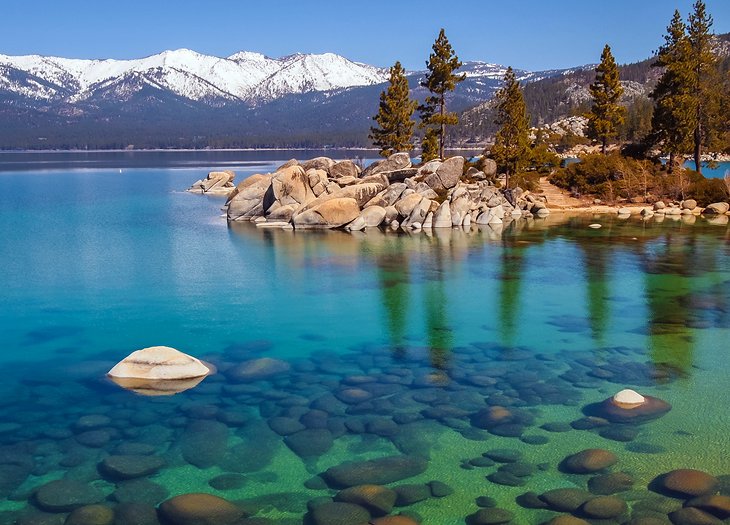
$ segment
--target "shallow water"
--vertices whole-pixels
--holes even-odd
[[[197,491],[220,495],[275,523],[302,523],[308,501],[337,492],[311,483],[311,477],[343,462],[397,455],[428,458],[425,472],[390,483],[390,487],[441,480],[455,493],[396,508],[394,512],[414,512],[428,524],[456,524],[477,510],[476,497],[489,496],[514,515],[514,523],[541,523],[557,513],[523,508],[514,499],[523,492],[585,486],[590,476],[564,473],[557,467],[563,458],[586,448],[611,449],[620,461],[609,470],[627,472],[636,480],[632,491],[619,494],[636,515],[658,507],[672,510],[683,503],[645,490],[653,477],[678,467],[697,468],[718,476],[730,474],[726,347],[730,329],[730,228],[698,219],[694,222],[551,216],[548,220],[519,221],[503,227],[415,234],[271,231],[244,224],[227,226],[219,211],[222,200],[182,192],[208,169],[124,169],[12,171],[0,175],[0,221],[2,366],[8,372],[0,390],[0,522],[62,523],[68,512],[40,513],[35,489],[55,479],[72,479],[99,490],[106,506],[132,500],[151,506],[171,496]],[[167,344],[217,365],[218,372],[193,389],[170,397],[144,397],[121,389],[104,378],[105,371],[134,349]],[[626,387],[666,400],[674,408],[661,418],[638,425],[610,425],[589,430],[546,431],[541,425],[580,421],[587,407]],[[466,464],[491,449],[514,449],[533,472],[514,487],[487,480],[501,464],[476,468]],[[130,485],[98,466],[109,454],[132,453],[162,457],[165,466]],[[289,370],[261,378],[240,378],[237,365],[262,356],[287,363]],[[514,417],[511,424],[477,429],[475,414],[491,405],[505,407]],[[271,163],[234,164],[240,174],[270,169]],[[212,488],[210,480],[228,472],[240,475],[224,479],[232,488]],[[590,222],[602,222],[601,230],[587,229]]]

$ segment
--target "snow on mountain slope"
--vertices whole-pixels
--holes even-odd
[[[255,90],[256,98],[266,100],[274,99],[288,93],[303,93],[313,91],[322,91],[357,86],[378,84],[386,81],[388,77],[386,70],[363,64],[350,61],[338,55],[330,53],[315,55],[295,54],[280,59],[281,68],[266,79]]]
[[[120,83],[134,74],[135,79],[146,78],[148,84],[154,84],[175,94],[192,100],[229,99],[251,102],[274,99],[287,94],[336,89],[384,82],[388,78],[385,70],[353,62],[335,54],[309,55],[294,55],[274,60],[258,53],[242,52],[223,58],[204,55],[187,49],[179,49],[136,60],[86,60],[32,55],[13,57],[0,54],[0,68],[19,70],[38,78],[50,86],[38,91],[29,83],[13,85],[3,74],[2,85],[16,94],[32,98],[50,99],[63,93],[73,93],[67,100],[73,102],[90,98],[99,87],[107,88],[112,82]],[[138,84],[135,80],[130,86]]]

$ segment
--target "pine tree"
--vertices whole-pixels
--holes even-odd
[[[373,118],[379,127],[371,127],[369,137],[375,146],[379,146],[381,156],[386,157],[397,152],[413,150],[412,138],[415,122],[411,118],[418,104],[410,99],[408,81],[401,64],[397,61],[390,71],[389,85],[381,94],[378,114]]]
[[[613,56],[609,45],[605,45],[601,57],[601,62],[596,69],[596,78],[589,88],[593,101],[591,111],[589,115],[588,132],[589,137],[601,141],[602,153],[605,154],[608,140],[616,136],[619,128],[623,124],[625,116],[625,108],[619,104],[623,89],[620,83],[618,67]]]
[[[503,85],[495,95],[497,114],[494,122],[499,128],[495,137],[495,143],[491,150],[491,155],[506,175],[505,187],[509,189],[509,176],[515,174],[525,167],[530,160],[529,121],[522,91],[511,67],[507,68]]]
[[[696,171],[701,172],[701,162],[702,146],[710,142],[713,135],[719,128],[719,110],[721,81],[718,77],[718,59],[712,48],[712,31],[713,19],[706,11],[706,6],[702,0],[697,0],[693,7],[693,12],[688,16],[687,33],[687,38],[689,45],[689,64],[688,73],[690,81],[690,98],[694,120],[693,124],[694,158]]]
[[[438,158],[439,154],[439,150],[438,135],[436,130],[432,128],[427,129],[421,146],[422,150],[421,159],[423,163]]]
[[[432,47],[433,51],[426,62],[428,73],[425,79],[421,82],[421,86],[427,88],[431,94],[425,100],[423,104],[418,107],[423,127],[434,129],[439,146],[438,151],[440,157],[444,158],[444,150],[446,126],[459,124],[457,114],[447,112],[445,97],[446,93],[454,90],[457,84],[465,79],[465,75],[457,75],[453,73],[462,66],[462,65],[452,48],[442,28]]]
[[[662,144],[663,151],[669,154],[668,171],[672,173],[676,157],[681,156],[690,151],[692,139],[693,123],[693,114],[689,87],[691,82],[689,75],[689,43],[686,33],[686,27],[679,12],[675,11],[664,38],[665,42],[660,48],[652,67],[664,67],[663,72],[650,96],[656,102],[652,119],[652,142]]]

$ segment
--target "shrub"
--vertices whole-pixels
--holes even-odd
[[[540,173],[535,171],[531,171],[527,172],[521,172],[516,174],[511,177],[511,187],[518,187],[533,192],[539,189],[539,185]]]
[[[610,155],[603,155],[597,154],[584,156],[579,162],[573,163],[556,171],[551,177],[551,181],[556,185],[577,194],[594,194],[608,201],[614,201],[620,198],[630,198],[649,193],[655,189],[656,183],[655,179],[659,167],[650,161],[631,159],[615,153]]]

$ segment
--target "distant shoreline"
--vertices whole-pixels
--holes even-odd
[[[357,150],[379,152],[379,148],[367,147],[308,147],[304,148],[300,147],[284,148],[239,148],[191,149],[171,149],[167,148],[153,149],[136,149],[132,150],[122,149],[53,149],[43,150],[39,149],[21,150],[4,150],[0,149],[0,154],[25,153],[126,153],[183,152],[257,152],[280,151],[346,151]],[[474,148],[464,147],[458,148],[444,148],[448,151],[470,151],[481,150],[484,148],[476,147]]]

